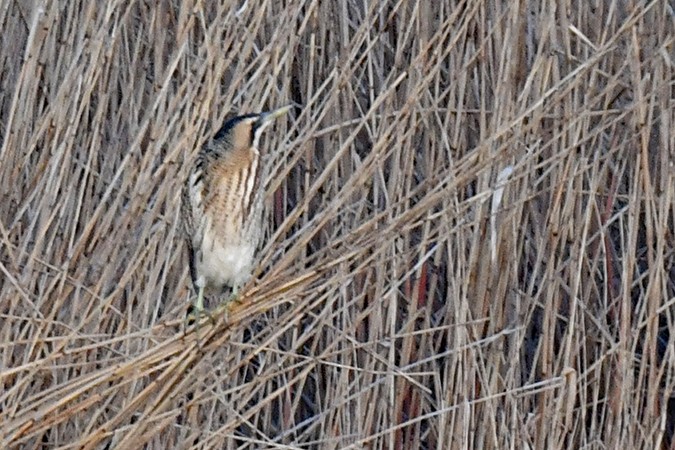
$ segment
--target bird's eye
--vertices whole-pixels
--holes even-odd
[[[252,121],[251,126],[253,132],[257,131],[264,123],[262,117],[258,117],[254,120]]]
[[[260,136],[265,128],[266,123],[264,117],[260,116],[251,122],[251,141],[256,147]]]

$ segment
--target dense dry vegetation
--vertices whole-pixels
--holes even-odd
[[[5,1],[0,4],[0,448],[359,448],[592,449],[675,448],[675,345],[670,333],[675,321],[675,251],[674,12],[670,0],[543,1],[222,1]],[[183,329],[191,292],[178,214],[179,190],[196,149],[229,115],[290,104],[297,107],[266,136],[268,227],[256,279],[243,292],[244,303],[194,329]]]

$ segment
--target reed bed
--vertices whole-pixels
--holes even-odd
[[[127,449],[295,448],[302,449],[540,449],[675,448],[675,347],[670,332],[675,324],[675,75],[673,2],[666,0],[551,1],[298,0],[229,2],[116,0],[107,2],[4,1],[0,6],[0,448]],[[178,210],[181,186],[198,147],[231,115],[291,104],[296,107],[265,136],[266,238],[255,277],[229,311],[214,310],[215,319],[186,329],[184,317],[192,295]]]

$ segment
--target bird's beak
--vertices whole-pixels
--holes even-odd
[[[259,126],[263,127],[267,125],[275,119],[285,114],[292,109],[292,105],[287,105],[280,108],[267,112],[261,113],[258,120]]]

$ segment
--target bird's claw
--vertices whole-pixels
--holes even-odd
[[[216,319],[215,319],[214,315],[205,309],[198,309],[192,304],[188,309],[186,316],[186,322],[188,326],[197,323],[204,317],[208,317],[210,321],[214,324],[216,323]]]
[[[223,314],[227,315],[233,305],[239,305],[244,304],[240,297],[238,291],[233,291],[226,300],[222,301],[217,307],[216,310],[217,314]]]

